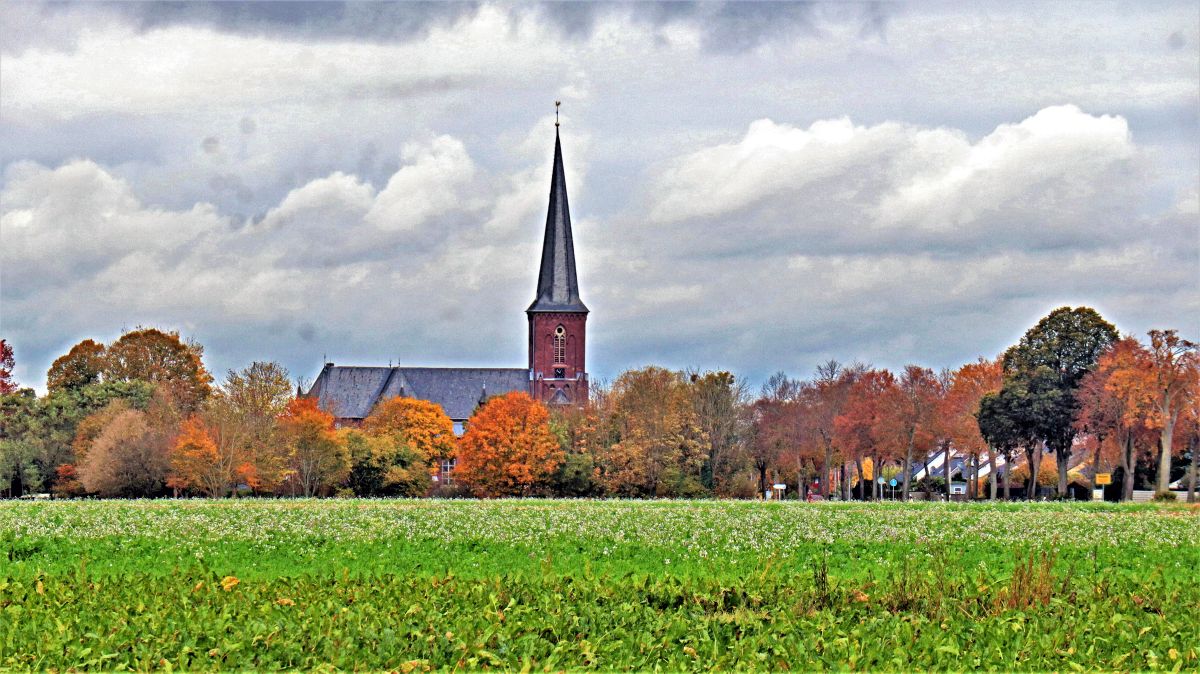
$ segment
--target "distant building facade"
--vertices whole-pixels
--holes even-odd
[[[339,426],[358,425],[379,402],[397,396],[422,399],[439,404],[454,423],[456,434],[461,434],[474,409],[489,397],[524,390],[536,399],[554,405],[578,404],[588,400],[588,375],[586,369],[586,324],[589,311],[579,296],[571,224],[560,141],[557,124],[551,185],[536,296],[526,311],[529,329],[528,368],[459,368],[348,366],[326,363],[305,396],[317,398],[320,407],[334,415]]]

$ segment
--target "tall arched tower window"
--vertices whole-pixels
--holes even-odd
[[[565,329],[563,325],[558,325],[554,332],[553,345],[553,352],[554,364],[566,364],[566,340]]]

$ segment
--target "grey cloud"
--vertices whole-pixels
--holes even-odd
[[[797,34],[807,36],[816,35],[818,31],[814,21],[814,5],[810,3],[794,3],[747,2],[724,4],[703,23],[706,30],[704,45],[712,51],[737,53],[750,50],[766,42],[787,35]]]
[[[220,31],[308,40],[355,38],[376,41],[407,41],[422,38],[434,27],[451,25],[476,13],[479,4],[471,2],[304,2],[281,1],[277,2],[160,2],[116,3],[109,6],[131,19],[143,30],[182,24],[208,26]]]
[[[71,3],[19,3],[31,6],[12,13],[14,22],[31,23],[42,21],[64,24],[64,28],[50,35],[56,48],[69,49],[74,45],[74,30],[108,15],[130,23],[142,32],[175,25],[194,25],[234,34],[276,37],[287,40],[363,40],[382,43],[419,40],[435,28],[451,26],[476,15],[487,4],[501,7],[515,17],[533,14],[548,23],[564,40],[590,40],[600,18],[617,14],[656,28],[675,23],[688,23],[702,30],[704,48],[715,53],[740,53],[778,39],[819,36],[819,21],[834,20],[856,26],[862,38],[884,36],[891,12],[891,4],[875,2],[850,4],[805,2],[571,2],[521,3],[447,2],[342,2],[285,0],[273,2],[93,2],[83,11]],[[79,20],[80,27],[68,28],[68,17]],[[819,18],[818,9],[829,7]]]

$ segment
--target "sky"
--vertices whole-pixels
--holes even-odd
[[[939,369],[998,354],[1056,306],[1089,304],[1126,334],[1168,327],[1200,340],[1200,3],[686,3],[584,4],[184,3],[0,3],[0,331],[16,351],[18,383],[43,391],[49,364],[84,337],[108,342],[138,325],[172,329],[202,344],[212,373],[273,359],[310,382],[323,364],[522,367],[548,198],[556,100],[562,101],[561,130],[582,296],[590,309],[588,367],[595,381],[641,366],[732,370],[755,386],[776,370],[803,377],[829,358],[897,369],[910,362]]]

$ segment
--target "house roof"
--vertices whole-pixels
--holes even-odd
[[[560,141],[556,127],[556,137],[551,187],[536,298],[526,311],[530,312],[589,312],[579,296],[571,224]]]
[[[417,398],[437,403],[452,420],[460,421],[468,419],[480,402],[490,396],[529,390],[529,370],[521,368],[454,368],[339,366],[327,363],[306,395],[317,398],[320,406],[340,419],[364,419],[379,401],[398,396]]]

